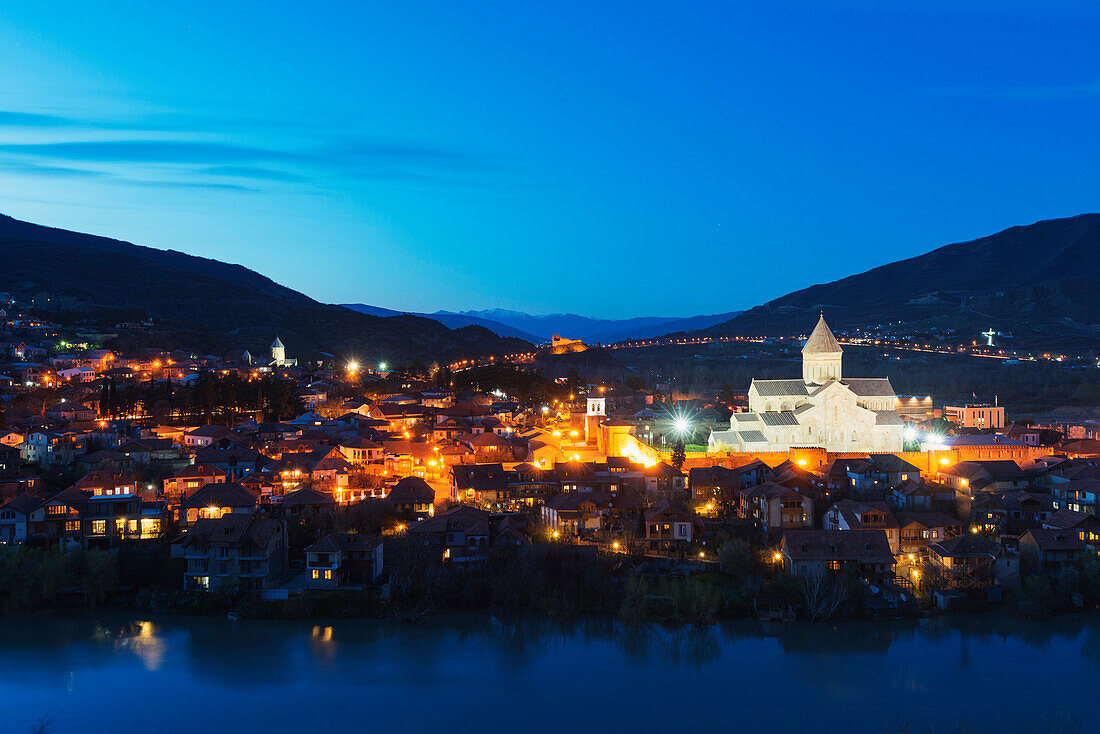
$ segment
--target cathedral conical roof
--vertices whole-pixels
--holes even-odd
[[[279,337],[277,336],[275,340],[271,346],[272,349],[279,348],[285,348]]]
[[[807,354],[841,353],[842,349],[831,330],[826,323],[822,313],[817,324],[809,337],[803,346],[802,353]]]

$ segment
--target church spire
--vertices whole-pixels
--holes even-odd
[[[841,353],[843,350],[826,322],[822,312],[814,329],[802,348],[802,354],[818,354]]]
[[[803,380],[808,384],[823,384],[829,380],[840,380],[842,373],[842,348],[821,314],[817,323],[802,349],[803,363]]]

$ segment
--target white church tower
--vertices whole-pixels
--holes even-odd
[[[297,365],[297,359],[286,359],[285,348],[278,335],[270,347],[271,353],[271,361],[270,366],[275,367],[288,367]]]
[[[840,381],[842,374],[842,348],[826,323],[822,313],[817,324],[802,348],[803,362],[803,382],[814,384],[822,384],[831,379]]]
[[[277,366],[282,366],[285,360],[285,348],[280,339],[277,336],[270,348],[272,361]]]

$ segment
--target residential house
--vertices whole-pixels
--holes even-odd
[[[930,545],[960,535],[963,530],[963,522],[944,513],[936,512],[899,512],[896,516],[900,531],[899,554],[912,555],[914,559],[926,557]]]
[[[0,544],[17,544],[25,542],[29,535],[30,518],[33,511],[42,504],[42,500],[30,495],[22,494],[7,501],[0,506]]]
[[[77,402],[63,401],[44,410],[45,418],[65,424],[80,421],[86,422],[95,420],[96,414],[94,410]]]
[[[237,483],[225,483],[209,483],[197,490],[181,502],[177,512],[180,528],[192,527],[198,520],[218,518],[228,514],[252,515],[257,505],[257,495],[248,489]]]
[[[469,563],[485,560],[490,544],[490,513],[468,506],[460,505],[410,526],[409,532],[426,546],[437,552],[442,560],[457,563]]]
[[[1071,510],[1059,510],[1048,516],[1042,523],[1042,529],[1069,531],[1076,533],[1081,540],[1085,543],[1093,553],[1100,553],[1100,519],[1094,515]]]
[[[291,519],[299,519],[307,514],[320,512],[334,508],[336,504],[333,495],[310,488],[302,488],[283,495],[281,499],[280,504],[286,518]]]
[[[552,533],[557,533],[559,537],[582,537],[606,528],[612,500],[610,492],[597,491],[593,492],[565,492],[548,498],[539,509],[544,523]]]
[[[268,461],[265,456],[255,449],[240,447],[223,448],[215,446],[211,446],[195,451],[194,463],[211,465],[225,472],[229,480],[238,480],[254,472],[263,470]]]
[[[331,533],[305,549],[307,585],[312,588],[337,588],[341,586],[375,583],[383,573],[383,545],[380,539],[357,533]]]
[[[518,458],[525,458],[527,451],[526,447],[492,432],[485,432],[475,435],[468,435],[461,440],[472,449],[477,463],[509,462],[514,461]]]
[[[166,462],[179,460],[179,451],[170,439],[164,438],[144,438],[139,440],[133,440],[123,444],[116,449],[120,453],[132,459],[135,464],[141,466],[148,466],[155,462]]]
[[[736,515],[738,506],[741,474],[731,469],[717,466],[704,468],[690,468],[688,475],[688,482],[694,503],[708,514],[723,516]]]
[[[951,586],[987,586],[993,583],[997,576],[997,560],[1005,553],[1000,545],[981,534],[969,532],[928,545],[928,558],[932,567],[942,572]]]
[[[899,510],[912,511],[929,511],[941,506],[955,506],[955,493],[951,489],[928,485],[920,479],[903,481],[899,486],[892,488],[888,494],[888,501]]]
[[[409,476],[400,479],[387,496],[385,500],[400,512],[410,513],[418,520],[422,520],[435,514],[435,493],[431,486],[423,479],[415,476]]]
[[[798,528],[812,528],[814,523],[813,499],[807,494],[785,486],[771,482],[766,482],[758,486],[741,490],[740,517],[752,520],[757,527],[769,533]]]
[[[350,462],[357,464],[362,464],[382,461],[384,457],[383,445],[365,437],[360,436],[342,442],[339,447],[345,458]]]
[[[921,473],[919,468],[894,454],[870,454],[868,458],[874,468],[876,476],[888,490],[901,486],[904,482],[921,480]]]
[[[1051,496],[1041,492],[1030,492],[1018,490],[1001,493],[988,493],[980,494],[971,506],[969,521],[971,525],[985,531],[1007,533],[1014,535],[1022,534],[1028,528],[1039,528],[1053,511]]]
[[[170,508],[175,508],[186,498],[205,485],[210,484],[226,483],[228,475],[223,471],[214,466],[203,464],[196,464],[185,467],[163,481],[163,495]]]
[[[671,501],[675,501],[685,494],[685,476],[683,472],[664,462],[660,462],[644,469],[645,485],[645,494],[651,498],[663,498]]]
[[[107,489],[98,489],[88,500],[82,513],[84,547],[89,548],[107,549],[116,547],[124,542],[155,542],[161,539],[164,526],[165,510],[162,502],[145,502],[136,491],[128,494],[113,494]]]
[[[23,461],[36,464],[43,468],[67,465],[73,463],[78,455],[84,453],[86,437],[84,434],[70,431],[61,432],[51,431],[33,431],[28,433],[24,442],[20,447]]]
[[[1026,531],[1019,540],[1021,553],[1035,558],[1042,569],[1049,571],[1079,565],[1087,545],[1074,530],[1033,528]]]
[[[981,492],[1000,492],[1026,489],[1032,481],[1032,475],[1022,469],[1014,460],[983,460],[981,461],[965,461],[942,467],[937,474],[938,482],[956,491],[957,497],[972,500]]]
[[[86,508],[90,495],[75,488],[71,487],[58,493],[41,504],[31,512],[29,526],[30,536],[41,540],[50,547],[66,550],[73,550],[82,546],[83,540],[82,516]]]
[[[813,529],[792,529],[784,532],[779,551],[779,558],[788,571],[799,576],[819,574],[829,571],[852,571],[862,578],[881,579],[894,576],[895,558],[891,552],[885,530],[879,529],[839,530]]]
[[[1050,485],[1053,510],[1059,510],[1066,509],[1091,514],[1095,516],[1100,515],[1100,478],[1083,476],[1083,477],[1066,481],[1053,481]]]
[[[830,507],[823,518],[823,528],[829,530],[880,529],[886,533],[891,553],[899,554],[899,523],[885,502],[860,502],[852,500],[841,500]]]
[[[187,533],[173,543],[186,561],[184,588],[195,590],[211,590],[236,580],[244,590],[259,590],[270,586],[274,580],[287,566],[286,526],[283,522],[251,515],[234,513],[216,517],[203,517],[194,522]],[[210,485],[223,487],[233,485]]]
[[[223,426],[213,425],[205,425],[197,428],[183,435],[183,447],[194,450],[210,447],[220,448],[243,447],[247,446],[247,440],[242,436]]]
[[[312,467],[310,471],[310,478],[314,488],[323,489],[337,495],[348,487],[352,465],[337,454],[320,459]]]
[[[665,499],[645,512],[645,540],[651,550],[684,552],[694,539],[694,515],[685,507]]]

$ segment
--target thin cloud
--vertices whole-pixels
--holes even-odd
[[[211,166],[199,169],[198,173],[215,176],[239,178],[246,178],[258,180],[282,182],[298,182],[308,180],[305,176],[279,169],[256,166],[219,165],[221,166]]]
[[[71,125],[72,121],[67,118],[52,115],[22,112],[0,110],[0,126],[37,127],[46,127],[53,128],[61,126]]]
[[[101,177],[105,174],[100,171],[63,166],[43,165],[21,160],[5,160],[0,162],[0,171],[6,171],[24,174],[77,178],[84,177]]]
[[[208,164],[234,163],[244,161],[303,160],[303,156],[285,151],[277,151],[248,146],[215,142],[167,140],[118,140],[114,141],[94,141],[0,144],[0,151],[18,155],[27,155],[59,160],[106,163],[153,163]]]
[[[100,167],[122,179],[141,185],[143,181],[159,177],[158,167],[171,166],[178,168],[169,177],[180,186],[257,190],[225,179],[237,179],[274,184],[313,181],[338,178],[451,187],[492,185],[484,174],[498,173],[503,169],[489,159],[459,149],[416,142],[350,136],[313,142],[303,141],[300,146],[269,146],[204,139],[182,139],[183,132],[159,130],[160,137],[104,140],[57,139],[38,142],[0,142],[0,155],[32,162],[23,170],[45,176],[52,171],[60,176],[83,167]],[[137,129],[137,125],[84,120],[34,113],[0,111],[0,122],[55,128]],[[191,127],[186,135],[195,135]]]
[[[136,179],[118,179],[122,182],[150,188],[180,188],[222,190],[253,193],[261,190],[257,188],[234,184],[224,183],[193,181],[144,180]]]

